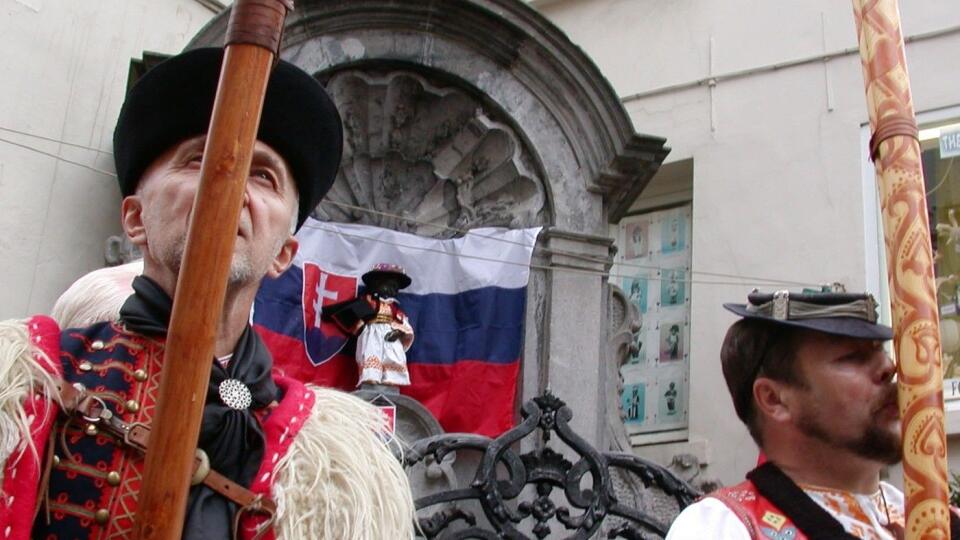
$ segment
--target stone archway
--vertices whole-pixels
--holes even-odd
[[[528,294],[521,401],[532,398],[548,386],[576,411],[573,428],[594,444],[603,444],[608,376],[604,367],[608,346],[606,273],[612,264],[613,242],[608,236],[608,224],[619,220],[656,171],[668,151],[662,138],[637,134],[614,91],[590,59],[557,28],[520,0],[474,0],[412,1],[380,0],[300,0],[287,20],[281,56],[320,78],[332,93],[344,116],[348,151],[329,202],[316,209],[319,216],[339,221],[359,221],[434,236],[456,234],[455,230],[481,226],[544,226],[535,254]],[[188,48],[221,45],[229,13],[217,16],[193,40]]]

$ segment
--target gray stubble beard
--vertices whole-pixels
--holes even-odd
[[[232,258],[228,276],[228,287],[232,288],[241,285],[260,279],[263,275],[257,276],[253,265],[245,254],[235,254]],[[178,276],[182,267],[185,251],[185,239],[181,239],[175,243],[173,247],[161,253],[156,254],[157,259],[175,271]]]

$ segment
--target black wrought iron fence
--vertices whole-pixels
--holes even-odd
[[[418,440],[405,455],[405,466],[410,467],[429,459],[439,463],[451,452],[476,452],[480,454],[479,464],[470,486],[460,486],[423,496],[416,501],[422,535],[429,539],[498,539],[525,540],[549,538],[586,539],[605,532],[607,538],[640,539],[664,537],[669,526],[645,509],[620,502],[614,487],[612,474],[624,474],[639,480],[646,489],[658,490],[675,500],[680,510],[701,495],[698,491],[663,467],[631,454],[599,451],[574,432],[568,424],[574,414],[562,400],[548,392],[522,405],[522,423],[495,439],[473,434],[443,434]],[[533,450],[519,455],[520,441],[528,437],[538,437]],[[548,444],[553,434],[570,449],[561,453]]]

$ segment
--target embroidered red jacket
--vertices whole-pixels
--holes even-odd
[[[22,402],[35,454],[32,449],[4,454],[2,485],[3,503],[0,507],[0,538],[126,538],[132,529],[143,466],[143,457],[81,421],[60,415],[57,405],[38,392],[31,392]],[[351,422],[374,409],[356,398],[330,390],[307,387],[295,380],[274,376],[283,398],[262,421],[266,452],[250,490],[270,497],[274,481],[299,433],[309,424],[315,439],[318,432],[330,432],[338,441],[350,435],[367,443],[366,449],[339,453],[335,459],[345,460],[327,467],[336,471],[367,468],[382,481],[361,494],[345,492],[344,497],[369,497],[377,501],[386,494],[400,498],[397,515],[382,515],[372,518],[388,526],[407,530],[412,522],[412,502],[404,473],[374,432],[377,419]],[[153,415],[163,352],[163,341],[128,332],[116,323],[101,323],[82,330],[61,331],[53,320],[37,316],[26,323],[36,362],[48,367],[53,376],[80,383],[100,397],[125,422],[150,423]],[[32,350],[7,338],[0,327],[0,361],[11,358],[3,352]],[[246,515],[241,524],[241,538],[251,538],[264,517]],[[317,419],[319,410],[329,411],[323,415],[342,414],[333,423],[346,426],[349,431],[337,433],[329,418]],[[38,511],[43,485],[48,485],[48,512]],[[333,453],[334,442],[310,439],[317,445]],[[48,482],[42,478],[47,456],[52,461]],[[274,538],[272,531],[262,538]],[[315,399],[324,400],[314,408]],[[368,522],[358,524],[373,529]],[[287,535],[298,536],[292,529]]]

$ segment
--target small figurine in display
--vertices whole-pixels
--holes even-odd
[[[410,379],[406,359],[406,352],[414,342],[414,332],[405,313],[401,310],[396,297],[399,291],[409,286],[413,282],[400,265],[386,263],[379,263],[361,277],[366,287],[365,294],[358,298],[325,308],[325,316],[330,316],[342,329],[357,337],[356,357],[359,373],[358,386],[365,383],[382,384],[397,386],[410,385]]]
[[[633,226],[632,233],[632,241],[630,246],[632,252],[628,258],[643,258],[646,254],[646,243],[645,232],[641,225],[637,224]]]
[[[671,415],[676,414],[676,401],[678,394],[675,383],[670,381],[668,390],[665,392],[664,397],[666,398],[667,414]]]
[[[674,271],[671,275],[667,290],[667,299],[666,304],[671,305],[676,305],[680,303],[679,293],[680,295],[679,286],[677,280],[677,275]]]
[[[641,401],[638,390],[638,387],[634,386],[632,390],[632,394],[629,399],[629,406],[627,412],[627,420],[635,420],[639,419],[640,401]]]
[[[680,340],[679,327],[676,323],[670,326],[669,333],[666,340],[668,346],[669,356],[670,359],[679,359],[679,344]]]
[[[675,217],[670,220],[669,233],[670,244],[669,247],[669,251],[674,251],[678,248],[679,242],[679,219]]]

